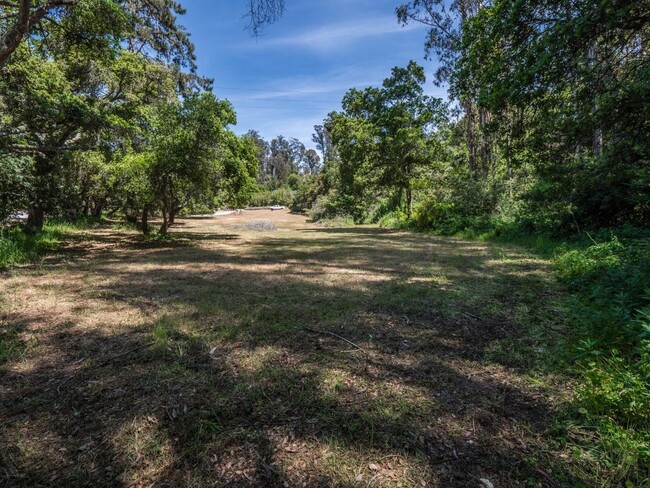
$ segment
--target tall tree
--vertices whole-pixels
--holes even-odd
[[[467,24],[480,10],[485,3],[484,0],[412,0],[396,8],[398,20],[405,25],[411,22],[420,23],[428,27],[425,51],[428,58],[435,57],[438,62],[434,80],[439,85],[448,84],[451,98],[458,101],[462,109],[465,126],[465,136],[468,158],[469,171],[473,175],[481,174],[486,180],[490,161],[491,152],[488,137],[484,130],[490,119],[485,107],[479,106],[475,94],[460,90],[458,86],[458,61],[466,53],[462,41],[463,33]],[[479,174],[479,159],[481,163]]]
[[[322,166],[321,163],[321,159],[317,152],[313,148],[306,151],[304,160],[310,174],[314,175],[315,174],[319,173]]]
[[[650,54],[646,48],[650,39],[650,4],[647,0],[636,2],[606,0],[601,2],[552,0],[521,2],[498,0],[485,7],[466,25],[462,41],[462,56],[458,63],[459,85],[463,91],[474,93],[489,110],[510,155],[513,147],[518,147],[525,159],[534,165],[539,181],[536,192],[537,205],[556,208],[559,221],[601,226],[633,221],[644,224],[650,221],[650,179],[647,162],[650,158],[650,145],[647,138],[650,116],[647,109],[650,98]]]
[[[292,172],[298,172],[302,169],[305,159],[306,149],[304,145],[301,141],[296,138],[291,138],[290,142],[292,163],[293,165]]]
[[[333,146],[330,134],[326,124],[320,124],[314,126],[314,132],[312,135],[312,141],[316,144],[316,148],[321,152],[322,159],[324,163],[332,159]]]
[[[289,175],[294,172],[291,143],[284,136],[279,135],[270,142],[270,150],[269,165],[271,169],[271,175],[278,183],[283,184],[285,183]]]
[[[435,135],[438,125],[443,122],[444,106],[441,100],[424,95],[423,89],[426,79],[423,68],[412,61],[404,68],[394,67],[391,77],[384,80],[381,88],[370,87],[362,91],[354,89],[349,91],[343,99],[344,113],[333,116],[332,131],[333,139],[339,148],[345,168],[351,168],[350,163],[354,162],[377,188],[392,188],[404,193],[406,212],[410,217],[413,207],[413,184],[420,171],[435,160],[435,152],[440,145]]]

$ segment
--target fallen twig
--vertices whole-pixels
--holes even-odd
[[[309,332],[321,334],[329,335],[344,341],[352,346],[356,349],[362,352],[367,355],[367,351],[358,345],[351,341],[337,334],[330,331],[324,330],[318,330],[305,327],[304,330]]]
[[[92,370],[103,366],[115,360],[132,353],[137,351],[143,349],[153,346],[156,342],[150,342],[148,343],[142,344],[134,348],[119,354],[107,359],[101,363],[92,366],[86,369],[86,371]]]
[[[549,484],[555,488],[561,488],[561,485],[556,481],[547,473],[543,470],[539,468],[536,468],[538,472]]]
[[[132,353],[153,346],[156,342],[147,342],[149,343],[142,344],[136,347],[111,357],[100,363],[89,367],[81,371],[83,372],[87,372],[101,367],[115,360]],[[57,387],[57,391],[60,395],[60,390],[62,386],[63,386],[76,376],[76,374],[72,374],[64,379]]]

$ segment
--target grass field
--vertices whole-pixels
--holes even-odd
[[[16,487],[57,486],[201,486],[482,487],[484,478],[497,487],[530,486],[565,486],[570,455],[555,447],[553,414],[567,401],[570,379],[552,375],[540,359],[562,331],[560,296],[546,262],[517,248],[364,227],[331,228],[307,223],[304,217],[278,211],[259,211],[212,218],[181,219],[169,240],[144,240],[133,230],[103,227],[89,231],[71,231],[65,247],[39,264],[15,268],[0,274],[0,485]],[[245,223],[262,219],[272,220],[278,230],[256,231]]]

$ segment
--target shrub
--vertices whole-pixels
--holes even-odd
[[[416,224],[422,228],[435,228],[439,229],[447,225],[454,211],[454,203],[441,203],[431,199],[427,199],[418,203],[414,208],[413,217]]]
[[[44,255],[49,251],[56,249],[59,245],[62,234],[71,227],[67,225],[47,223],[44,227],[43,231],[33,235],[24,233],[19,227],[0,229],[0,268],[5,268],[36,260]]]
[[[290,206],[293,201],[293,193],[289,187],[280,187],[272,191],[264,189],[253,194],[249,202],[250,206],[256,207],[260,207],[274,205]]]

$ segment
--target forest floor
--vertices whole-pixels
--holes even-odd
[[[144,240],[134,231],[108,226],[70,233],[66,246],[40,263],[0,273],[0,486],[198,487],[202,486],[483,487],[485,478],[495,487],[558,486],[567,455],[553,446],[553,416],[568,397],[569,381],[545,371],[542,361],[555,334],[562,333],[562,298],[546,262],[518,248],[379,229],[371,226],[333,228],[307,223],[306,218],[283,211],[257,211],[218,217],[182,219],[172,230],[173,240]]]

